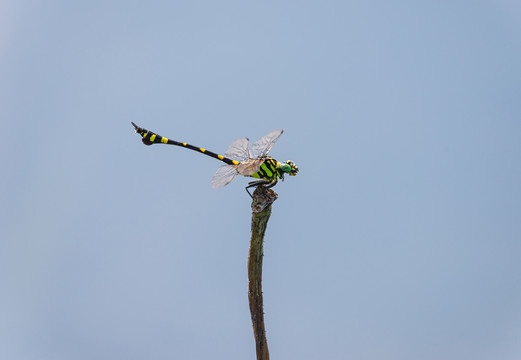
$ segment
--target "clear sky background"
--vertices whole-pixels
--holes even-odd
[[[132,129],[131,121],[167,137],[223,153],[234,139],[247,136],[253,141],[274,129],[286,130],[270,154],[277,159],[296,161],[301,173],[274,187],[279,194],[266,233],[263,281],[266,325],[270,353],[273,359],[442,360],[516,360],[521,358],[521,9],[519,1],[186,1],[5,1],[0,1],[0,115],[2,134],[0,277],[0,358],[12,360],[171,359],[254,359],[255,349],[247,296],[247,257],[250,233],[251,201],[244,189],[248,179],[240,177],[223,189],[211,189],[211,176],[222,163],[193,151],[170,146],[145,147]]]

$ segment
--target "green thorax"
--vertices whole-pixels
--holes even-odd
[[[279,169],[280,163],[276,160],[270,157],[266,157],[264,161],[260,167],[259,171],[249,176],[256,178],[263,179],[269,181],[275,181],[283,178],[283,172]]]

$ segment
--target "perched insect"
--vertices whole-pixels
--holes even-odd
[[[160,143],[174,145],[184,147],[204,154],[222,161],[227,164],[218,168],[212,179],[212,188],[220,188],[228,184],[238,175],[249,176],[260,180],[249,182],[246,190],[250,196],[252,196],[248,189],[260,185],[264,185],[268,188],[276,185],[279,179],[284,181],[284,173],[294,177],[299,170],[296,164],[289,160],[284,163],[279,162],[268,155],[275,143],[282,134],[284,130],[275,130],[269,133],[255,142],[250,149],[250,143],[248,138],[241,138],[234,141],[229,147],[224,155],[219,155],[208,150],[188,144],[168,139],[138,126],[132,122],[136,132],[143,137],[142,142],[146,145],[151,145],[155,143]]]

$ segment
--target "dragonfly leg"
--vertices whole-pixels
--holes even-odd
[[[273,181],[271,182],[267,184],[269,185],[265,186],[266,190],[268,188],[270,188],[276,185],[277,183],[277,181]]]
[[[277,181],[270,181],[272,182],[265,180],[257,180],[259,181],[254,181],[247,184],[249,185],[245,188],[248,193],[253,200],[253,197],[249,190],[248,189],[252,187],[255,187],[261,185],[267,185],[263,187],[265,189],[270,188],[276,185],[277,183]]]
[[[259,181],[255,181],[249,182],[247,187],[245,188],[248,193],[253,200],[253,197],[249,190],[248,189],[252,187],[255,187],[262,184],[266,184],[268,182],[265,180],[257,180]]]

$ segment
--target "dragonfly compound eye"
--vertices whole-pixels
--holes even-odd
[[[285,163],[288,164],[291,168],[290,172],[289,170],[289,175],[292,176],[296,176],[299,171],[299,169],[297,165],[293,162],[290,160],[289,160]]]

